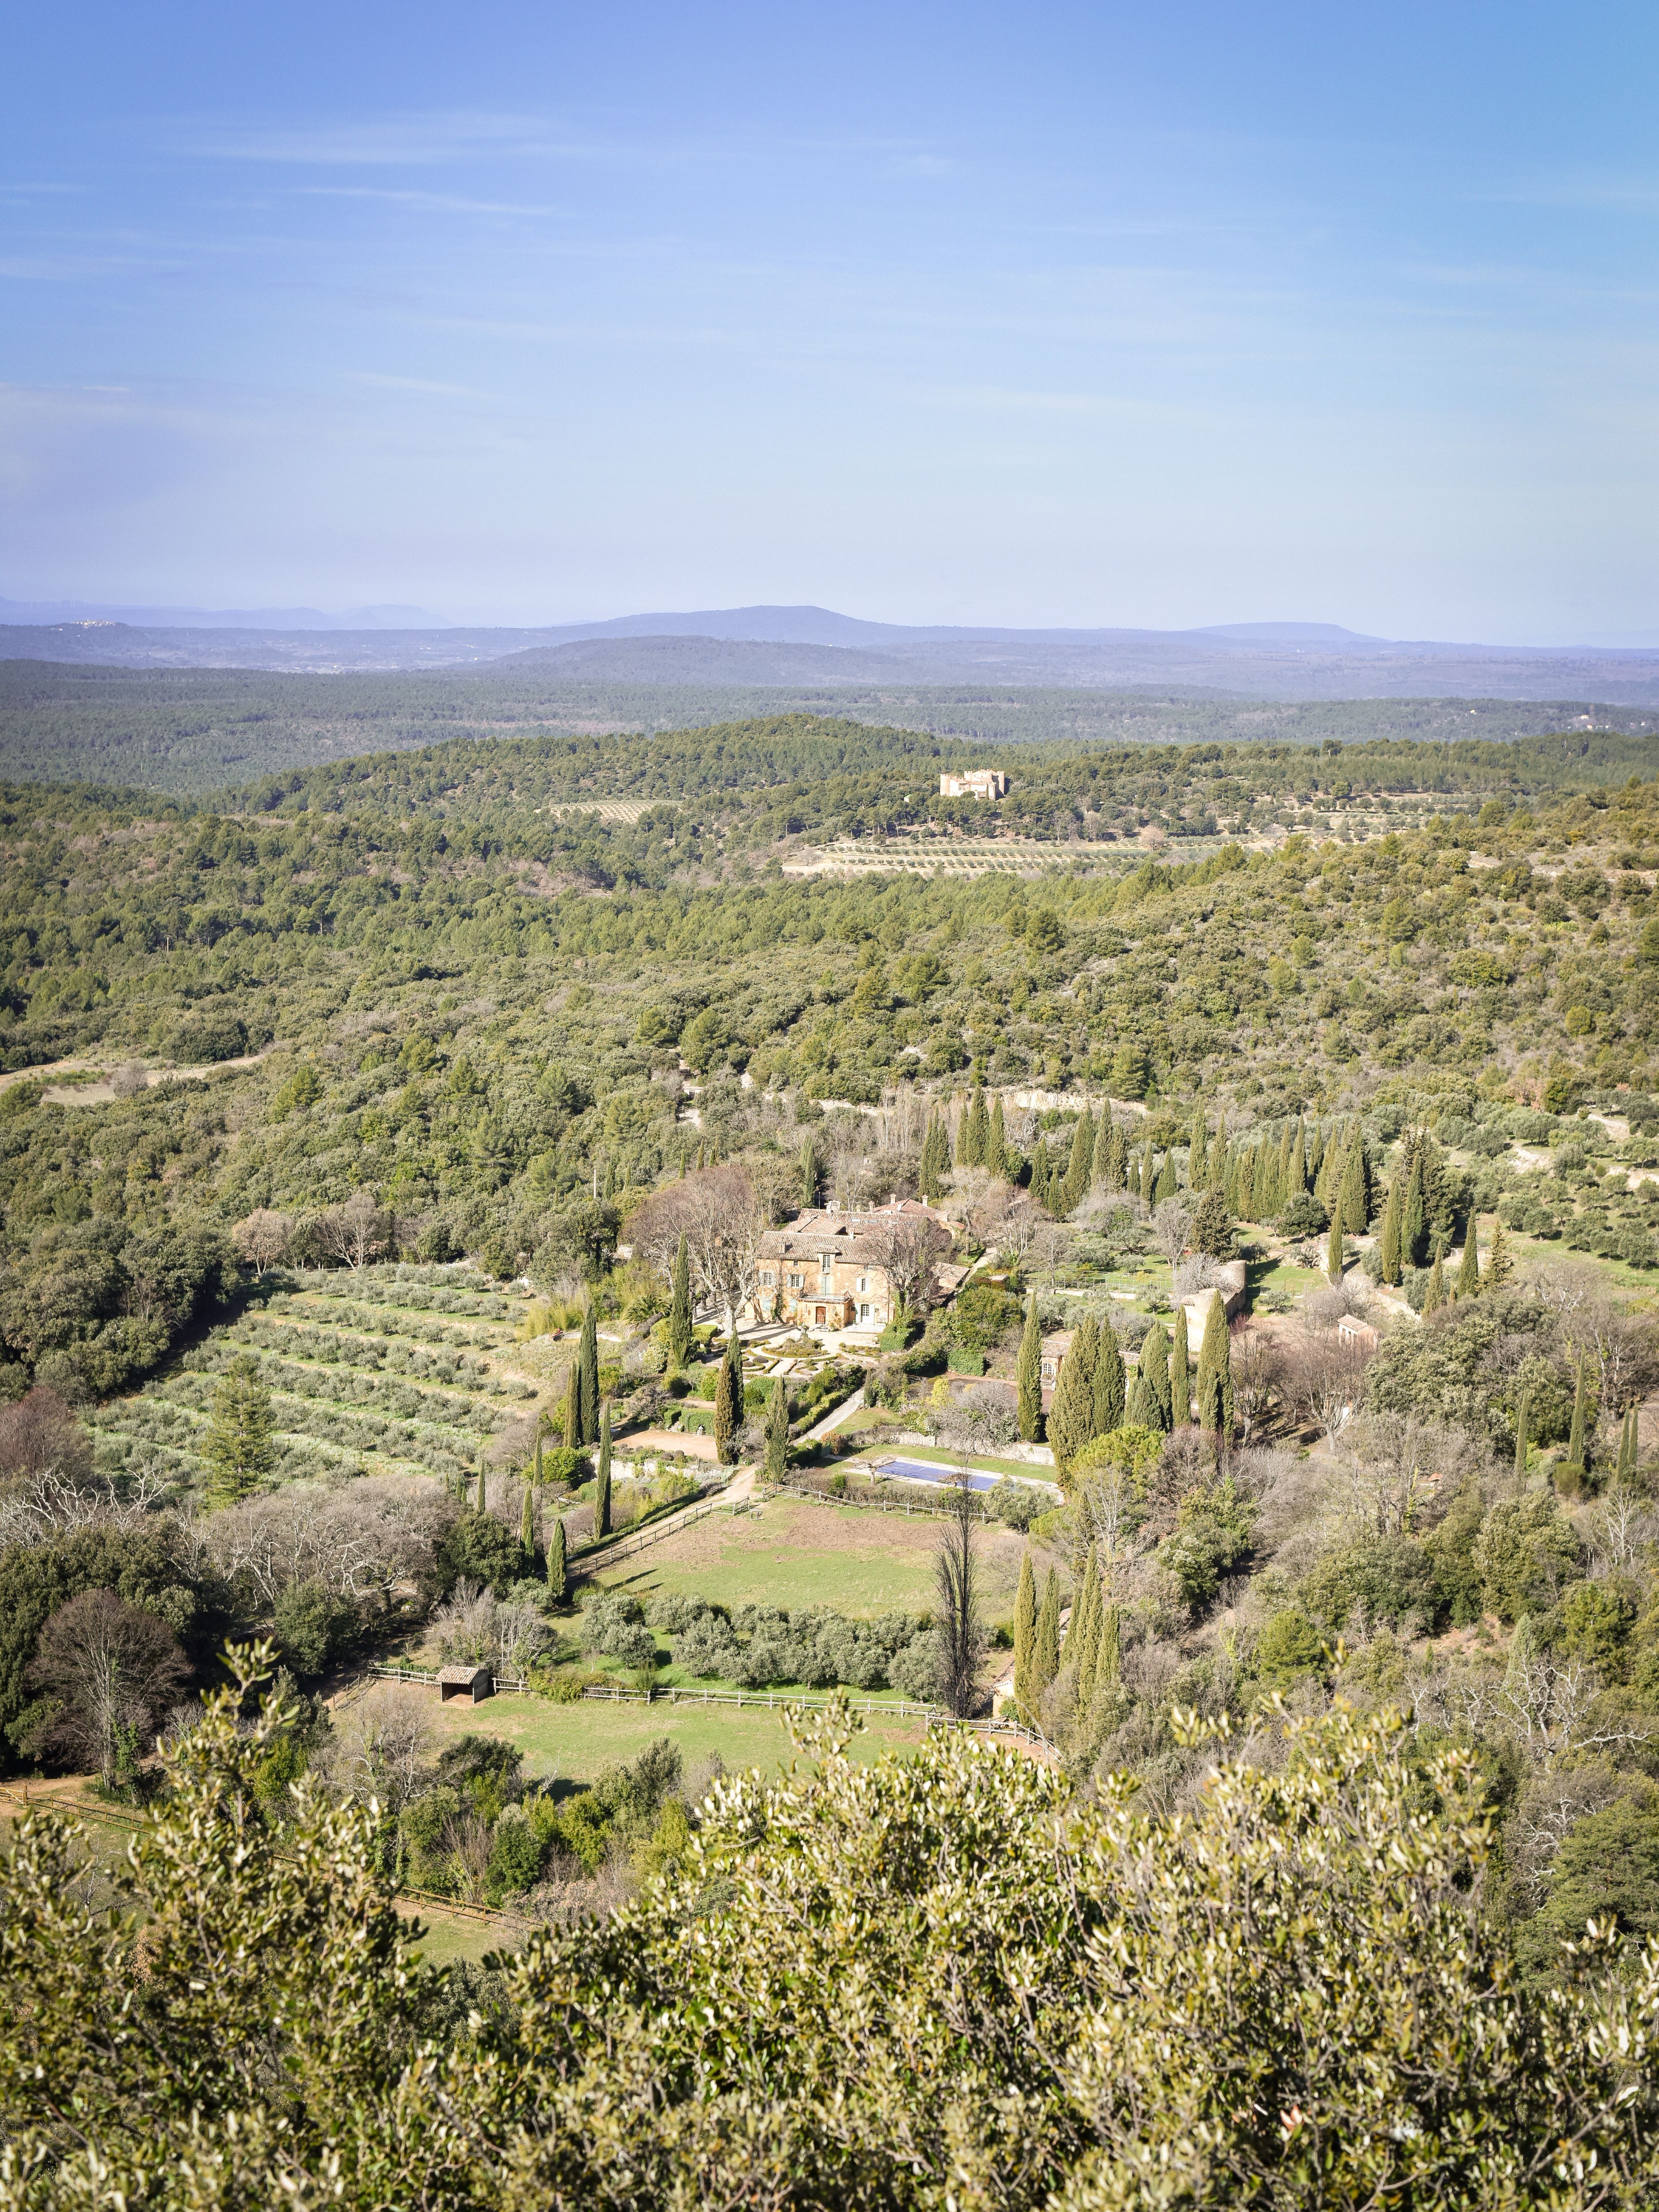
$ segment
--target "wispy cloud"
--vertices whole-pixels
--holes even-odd
[[[362,371],[343,373],[345,381],[383,389],[398,390],[428,395],[461,398],[492,402],[498,401],[501,395],[473,387],[387,373]]]
[[[407,167],[447,162],[485,151],[555,151],[554,137],[545,119],[532,115],[459,111],[287,129],[225,129],[196,141],[189,150],[222,159],[295,166]]]
[[[427,191],[363,185],[307,185],[295,187],[298,196],[362,200],[405,206],[421,211],[532,217],[554,216],[565,211],[556,206],[477,199]]]

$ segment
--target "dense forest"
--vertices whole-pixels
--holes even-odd
[[[797,689],[574,682],[542,672],[447,670],[404,674],[289,675],[230,669],[143,670],[0,659],[0,777],[127,786],[191,796],[364,753],[528,732],[550,735],[667,732],[806,715],[927,733],[965,749],[974,744],[1158,744],[1522,739],[1547,731],[1598,731],[1650,737],[1659,722],[1653,711],[1568,700],[1542,704],[1468,697],[1337,700],[1304,703],[1180,688],[1101,691],[1042,687],[884,684]]]
[[[21,1828],[0,1910],[13,2004],[0,2014],[9,2202],[402,2203],[417,2157],[422,2203],[1091,2206],[1648,2205],[1659,2185],[1659,1472],[1647,1419],[1659,1354],[1659,760],[1653,738],[1601,730],[1513,742],[1030,746],[998,806],[939,800],[935,735],[794,714],[696,731],[472,735],[283,769],[200,799],[64,781],[0,791],[0,1765],[86,1763],[154,1811],[130,1868],[100,1887],[50,1819]],[[782,1498],[855,1496],[819,1408],[844,1401],[871,1436],[984,1455],[1007,1480],[962,1509],[963,1544],[1014,1571],[975,1623],[969,1690],[1005,1648],[1033,1756],[946,1729],[949,1583],[928,1615],[639,1601],[586,1577],[611,1522],[611,1426],[672,1420],[763,1465]],[[492,1738],[432,1744],[322,1704],[328,1669],[397,1633],[574,1697],[670,1664],[703,1681],[935,1691],[941,1724],[914,1754],[863,1763],[843,1706],[804,1720],[793,1771],[687,1779],[665,1747],[562,1794]],[[732,1228],[902,1192],[926,1195],[981,1277],[947,1297],[926,1267],[878,1344],[764,1387],[718,1341]],[[485,1970],[423,1964],[392,1901],[410,1871],[452,1899],[517,1898],[539,1932]],[[897,864],[967,830],[1037,845],[1030,874],[907,875]],[[808,842],[852,837],[896,865],[853,879],[784,872]],[[119,1652],[129,1702],[89,1699],[87,1651]],[[1038,1356],[1063,1329],[1066,1360],[1045,1410]],[[684,1495],[683,1469],[630,1501],[641,1518]],[[1048,1492],[998,1454],[1048,1446]]]

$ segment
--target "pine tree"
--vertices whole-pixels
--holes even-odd
[[[1184,1302],[1178,1302],[1175,1308],[1170,1370],[1172,1425],[1177,1429],[1190,1423],[1191,1389],[1188,1311]]]
[[[1422,1310],[1425,1317],[1440,1310],[1444,1304],[1446,1297],[1442,1250],[1437,1243],[1434,1254],[1429,1284],[1426,1287]]]
[[[1002,1097],[1000,1092],[995,1098],[992,1109],[987,1152],[986,1165],[992,1173],[1003,1179],[1007,1180],[1008,1167],[1005,1113]]]
[[[1014,1692],[1016,1702],[1024,1708],[1030,1704],[1030,1667],[1037,1612],[1037,1602],[1030,1547],[1023,1554],[1014,1617]]]
[[[580,1431],[580,1385],[577,1364],[574,1361],[568,1373],[562,1420],[563,1443],[567,1449],[580,1449],[582,1441]]]
[[[1085,1106],[1074,1130],[1060,1197],[1061,1210],[1068,1214],[1075,1211],[1087,1191],[1092,1170],[1095,1135],[1092,1111]]]
[[[1094,1436],[1094,1372],[1098,1350],[1098,1328],[1092,1316],[1084,1315],[1072,1333],[1072,1342],[1062,1360],[1047,1423],[1048,1438],[1053,1449],[1058,1470],[1064,1477],[1075,1456]]]
[[[1206,1124],[1201,1100],[1194,1105],[1188,1138],[1188,1186],[1196,1192],[1203,1188],[1207,1169],[1206,1149]]]
[[[1153,1188],[1152,1201],[1154,1205],[1160,1205],[1176,1195],[1178,1188],[1176,1159],[1173,1149],[1166,1152]]]
[[[580,1430],[579,1442],[585,1446],[595,1442],[599,1431],[599,1397],[596,1309],[591,1299],[585,1314],[578,1354],[578,1416]]]
[[[693,1340],[693,1311],[690,1294],[689,1255],[686,1236],[683,1233],[679,1237],[672,1273],[671,1302],[666,1330],[669,1370],[675,1373],[684,1370],[689,1359]]]
[[[1484,1288],[1495,1291],[1508,1282],[1513,1272],[1513,1262],[1503,1220],[1499,1218],[1495,1221]]]
[[[523,1488],[519,1538],[523,1574],[527,1578],[533,1575],[535,1554],[532,1486],[526,1480]]]
[[[1477,1296],[1480,1287],[1478,1257],[1478,1226],[1476,1215],[1471,1211],[1465,1228],[1464,1244],[1455,1285],[1455,1296],[1460,1301]]]
[[[1329,1281],[1334,1285],[1341,1282],[1344,1268],[1344,1246],[1342,1218],[1340,1207],[1332,1213],[1326,1260],[1326,1272]]]
[[[565,1525],[562,1517],[556,1517],[548,1538],[546,1549],[545,1583],[550,1599],[555,1602],[563,1602],[568,1589],[567,1542]]]
[[[1397,1169],[1391,1179],[1381,1240],[1380,1256],[1382,1279],[1389,1285],[1397,1285],[1401,1279],[1401,1268],[1403,1210],[1401,1171]]]
[[[1094,1370],[1093,1435],[1108,1435],[1123,1424],[1127,1382],[1125,1366],[1116,1334],[1108,1317],[1099,1327]]]
[[[1042,1402],[1041,1340],[1035,1293],[1028,1296],[1024,1324],[1017,1364],[1018,1425],[1019,1437],[1027,1443],[1041,1440],[1043,1423]]]
[[[228,1505],[249,1496],[271,1473],[275,1464],[274,1422],[270,1394],[260,1381],[258,1365],[252,1358],[243,1354],[234,1359],[214,1391],[211,1419],[201,1454],[209,1467],[208,1498],[216,1508]]]
[[[1582,1472],[1587,1467],[1586,1449],[1586,1397],[1584,1365],[1581,1358],[1577,1367],[1571,1428],[1567,1450],[1567,1465]]]
[[[611,1458],[609,1404],[605,1407],[601,1429],[595,1493],[594,1530],[596,1538],[605,1538],[611,1533]]]
[[[1231,1438],[1232,1425],[1232,1386],[1231,1367],[1231,1340],[1223,1301],[1218,1292],[1212,1295],[1200,1353],[1196,1386],[1198,1425],[1224,1440]]]
[[[1172,1425],[1169,1357],[1169,1338],[1161,1323],[1155,1322],[1142,1344],[1139,1358],[1139,1374],[1150,1419],[1147,1425],[1168,1434]]]
[[[1523,1389],[1520,1395],[1516,1408],[1514,1472],[1517,1486],[1523,1485],[1526,1478],[1529,1441],[1530,1407],[1528,1394]]]
[[[1031,1702],[1034,1707],[1054,1682],[1059,1672],[1060,1644],[1060,1591],[1056,1570],[1049,1569],[1034,1632],[1030,1668]]]
[[[764,1471],[767,1480],[781,1484],[787,1477],[789,1463],[789,1428],[787,1382],[780,1375],[774,1378],[766,1428]]]
[[[717,1458],[722,1465],[733,1466],[738,1459],[743,1414],[743,1390],[738,1341],[734,1334],[728,1340],[716,1383],[714,1414],[714,1425]]]

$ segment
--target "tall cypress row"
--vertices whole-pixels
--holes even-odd
[[[1058,1470],[1063,1474],[1094,1435],[1094,1371],[1098,1352],[1098,1328],[1092,1316],[1084,1315],[1072,1333],[1072,1342],[1062,1360],[1047,1425],[1048,1440],[1053,1449]]]
[[[1188,1312],[1184,1302],[1176,1304],[1169,1370],[1170,1374],[1172,1424],[1177,1429],[1189,1424],[1191,1411],[1191,1388]]]
[[[1043,1425],[1042,1403],[1041,1340],[1035,1293],[1028,1294],[1025,1318],[1017,1364],[1018,1416],[1018,1435],[1025,1442],[1036,1442],[1042,1438]]]
[[[1007,1176],[1007,1149],[1005,1112],[1002,1097],[999,1092],[994,1102],[991,1113],[985,1165],[992,1173],[1005,1179]]]

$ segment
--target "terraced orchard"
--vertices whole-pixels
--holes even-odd
[[[302,1272],[283,1278],[234,1322],[216,1330],[134,1396],[108,1401],[93,1415],[100,1459],[109,1468],[149,1466],[179,1484],[199,1488],[207,1476],[201,1453],[218,1376],[234,1358],[252,1356],[270,1395],[277,1433],[277,1480],[366,1473],[424,1473],[456,1481],[476,1468],[480,1449],[531,1412],[540,1386],[524,1368],[514,1335],[529,1303],[523,1296],[487,1289],[464,1270],[398,1265],[348,1272]]]

